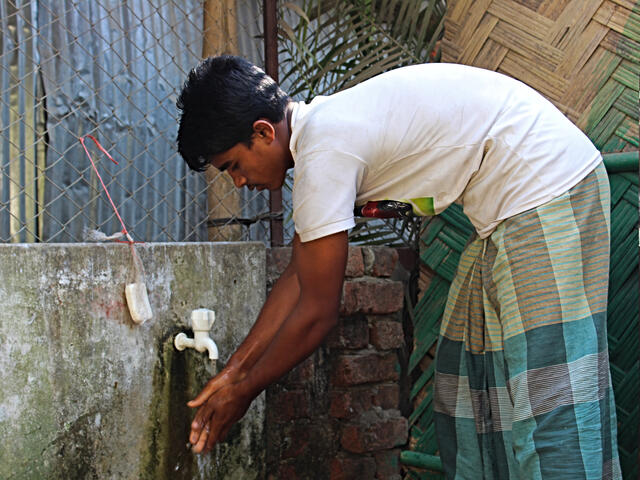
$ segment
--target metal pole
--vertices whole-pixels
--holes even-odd
[[[277,0],[263,0],[264,37],[265,63],[265,72],[278,83],[278,58],[277,35]],[[271,246],[275,247],[284,245],[283,226],[282,219],[270,219],[271,242]],[[270,197],[269,201],[271,213],[278,213],[282,212],[282,192],[281,189],[277,191],[270,191]]]
[[[221,176],[216,169],[208,168],[205,172],[205,177],[208,184],[207,192],[208,204],[207,219],[208,217],[207,232],[209,241],[240,241],[242,237],[242,226],[237,224],[216,225],[214,220],[232,217],[236,218],[241,216],[242,206],[242,200],[240,192],[235,187],[230,177],[225,174]],[[235,0],[205,0],[203,7],[203,28],[204,34],[202,52],[203,58],[226,53],[235,54],[238,46],[235,5]]]

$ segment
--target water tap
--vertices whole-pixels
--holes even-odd
[[[209,359],[214,360],[218,360],[218,349],[216,344],[209,336],[209,332],[215,320],[215,313],[207,309],[196,309],[191,312],[191,322],[194,335],[194,339],[190,338],[184,333],[180,333],[175,337],[174,342],[175,347],[180,351],[186,348],[194,348],[199,352],[208,351]]]

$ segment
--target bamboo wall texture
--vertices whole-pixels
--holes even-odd
[[[528,84],[543,94],[584,131],[601,151],[609,152],[638,149],[638,77],[640,70],[640,0],[450,0],[442,45],[442,61],[473,65],[507,74]]]

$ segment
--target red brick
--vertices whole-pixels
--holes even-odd
[[[372,409],[374,407],[379,407],[383,409],[396,409],[399,405],[399,386],[396,384],[387,384],[383,385],[378,385],[350,388],[346,390],[333,390],[330,395],[330,407],[329,414],[336,418],[351,418]]]
[[[360,453],[371,452],[388,449],[403,445],[406,443],[408,435],[408,423],[406,418],[402,417],[397,410],[390,410],[384,411],[377,409],[365,413],[360,416],[356,422],[345,425],[342,430],[341,441],[341,446],[346,450],[353,453]]]
[[[329,415],[336,418],[347,418],[367,409],[368,408],[360,408],[360,403],[355,401],[354,400],[352,392],[339,390],[332,390],[330,396],[330,404]]]
[[[315,367],[316,357],[321,354],[317,351],[289,372],[278,382],[279,384],[289,388],[293,388],[306,385],[314,378],[316,371]]]
[[[291,480],[296,480],[300,479],[297,473],[294,465],[284,464],[280,464],[278,471],[278,479],[280,480],[284,479]]]
[[[331,331],[326,340],[326,345],[330,348],[343,348],[358,349],[367,347],[369,343],[369,327],[367,318],[361,315],[357,316],[347,317],[340,318],[335,328]]]
[[[377,386],[378,392],[374,399],[374,405],[381,407],[383,409],[397,409],[400,404],[400,388],[398,383],[392,383],[388,384],[382,384]]]
[[[386,314],[396,312],[402,309],[403,305],[403,286],[401,282],[382,279],[375,279],[365,278],[354,279],[345,281],[343,287],[342,301],[340,312],[343,315],[351,315],[356,313],[377,314]]]
[[[365,266],[365,274],[377,277],[390,277],[394,271],[399,257],[398,252],[394,249],[387,247],[363,247],[363,254]]]
[[[308,425],[298,422],[300,423],[294,423],[286,428],[286,433],[281,444],[282,450],[280,458],[283,460],[291,458],[296,458],[308,452],[310,448],[310,430]]]
[[[399,479],[401,478],[400,471],[400,449],[394,449],[392,450],[386,450],[375,453],[374,456],[376,463],[376,478],[382,480],[391,480],[395,478]]]
[[[330,480],[343,480],[366,479],[370,479],[374,478],[376,470],[376,462],[372,457],[366,456],[349,457],[339,456],[334,458],[331,464],[330,475]]]
[[[405,340],[402,325],[399,321],[384,319],[386,320],[375,320],[372,322],[370,334],[370,341],[373,346],[380,350],[386,350],[396,348],[400,348],[405,345]]]
[[[279,277],[288,265],[291,257],[291,247],[279,247],[275,248],[271,248],[267,250],[267,272],[269,277],[274,276]]]
[[[376,353],[366,353],[362,354],[337,356],[334,360],[331,375],[331,383],[335,386],[351,386],[366,383],[398,380],[399,376],[399,364],[395,353],[380,354]]]
[[[361,247],[350,246],[348,251],[348,255],[346,268],[345,275],[347,277],[358,277],[364,275],[364,261]]]
[[[394,273],[397,273],[398,266],[402,268],[407,274],[415,270],[417,266],[421,263],[419,253],[412,248],[408,247],[395,247],[395,249],[398,254],[398,264]]]
[[[270,407],[268,413],[270,420],[280,423],[288,422],[288,421],[301,418],[308,418],[310,415],[310,410],[308,394],[305,390],[293,390],[291,391],[283,391],[271,394],[269,400]]]

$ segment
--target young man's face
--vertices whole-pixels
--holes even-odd
[[[221,171],[226,171],[231,177],[237,189],[245,186],[252,190],[278,190],[284,182],[287,169],[291,167],[288,145],[284,145],[276,136],[275,128],[259,124],[252,138],[251,148],[242,143],[238,143],[231,148],[210,158],[210,164]]]

